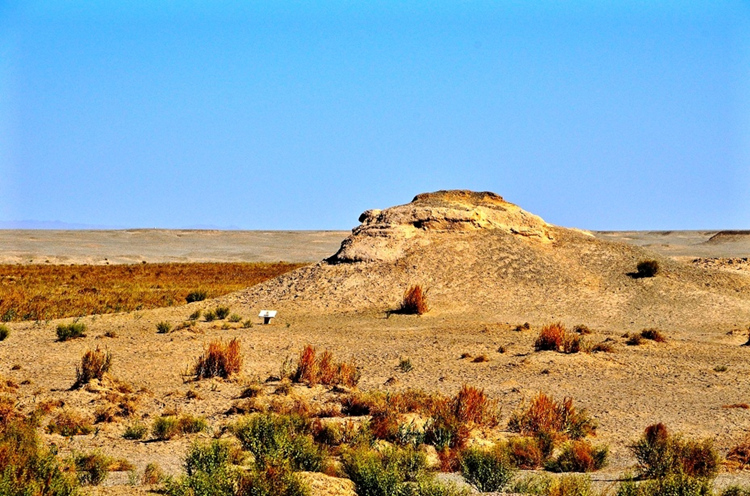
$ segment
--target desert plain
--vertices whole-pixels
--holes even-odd
[[[137,230],[129,231],[0,231],[0,264],[113,264],[175,262],[303,262],[309,265],[245,289],[215,298],[158,308],[53,320],[9,321],[10,336],[0,343],[0,373],[19,411],[28,413],[48,404],[39,432],[46,444],[55,446],[60,456],[95,451],[129,462],[131,471],[112,471],[99,486],[83,486],[82,491],[93,494],[143,494],[161,489],[159,484],[141,484],[140,475],[148,463],[157,463],[166,475],[180,476],[191,442],[229,436],[226,428],[248,411],[243,393],[250,384],[259,385],[268,401],[282,397],[307,402],[314,411],[346,394],[418,390],[453,396],[466,384],[483,390],[500,411],[496,428],[472,434],[468,444],[486,445],[518,435],[507,428],[509,418],[541,392],[560,400],[569,396],[597,422],[592,443],[610,448],[607,467],[589,474],[599,489],[614,488],[624,474],[636,471],[630,446],[647,426],[660,422],[686,438],[710,439],[723,457],[750,433],[750,346],[746,346],[750,321],[750,232],[721,230],[600,232],[554,226],[491,193],[452,191],[420,195],[406,205],[364,212],[353,231],[246,232]],[[331,352],[336,359],[355,364],[361,374],[356,388],[298,384],[281,389],[283,364],[295,360],[306,345]],[[228,378],[195,379],[193,365],[212,340],[238,340],[244,360],[240,372]],[[137,421],[148,426],[161,415],[190,415],[206,419],[207,430],[168,439],[124,439],[123,432]],[[608,352],[535,351],[539,331],[553,323],[588,329],[581,337],[591,345],[607,343]],[[112,363],[106,379],[73,389],[83,353],[98,347],[111,353]],[[89,418],[94,428],[89,434],[65,436],[44,429],[63,410]],[[420,316],[398,312],[405,291],[416,284],[425,289],[429,310]],[[714,484],[719,488],[736,483],[750,485],[750,474],[733,464],[723,464]],[[323,479],[310,478],[313,494],[353,494],[353,485],[340,485],[330,473]],[[96,421],[112,401],[113,394],[134,395],[133,412]],[[86,325],[85,337],[60,342],[55,328],[75,321]],[[646,329],[657,329],[666,340],[628,344],[628,339]],[[189,318],[223,306],[240,320]],[[645,259],[655,261],[660,269],[653,277],[642,277],[636,266]],[[258,315],[263,309],[279,312],[267,326]],[[170,332],[157,332],[157,325],[167,322]],[[440,475],[463,484],[456,474]]]

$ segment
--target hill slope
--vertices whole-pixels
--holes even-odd
[[[252,306],[291,309],[305,313],[358,312],[383,312],[397,307],[405,289],[412,284],[421,284],[428,289],[432,317],[467,312],[506,321],[570,319],[608,327],[640,325],[689,328],[699,328],[711,323],[733,325],[750,320],[750,278],[744,275],[718,272],[692,267],[635,246],[598,239],[583,231],[554,226],[493,194],[458,191],[444,191],[416,196],[411,203],[383,210],[366,211],[360,218],[361,223],[343,243],[341,249],[331,258],[239,293],[235,299]],[[643,259],[657,259],[661,269],[655,278],[633,278],[636,264]]]

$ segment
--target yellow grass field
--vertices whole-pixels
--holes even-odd
[[[147,309],[183,304],[187,295],[194,290],[204,290],[209,299],[251,286],[298,268],[306,264],[282,263],[160,263],[156,264],[113,265],[96,266],[90,265],[0,265],[0,321],[40,320]]]

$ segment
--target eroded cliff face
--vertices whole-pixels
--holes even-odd
[[[385,261],[394,261],[402,257],[412,248],[430,244],[432,236],[447,232],[454,233],[481,230],[501,230],[534,241],[544,243],[552,241],[549,225],[542,219],[505,200],[500,196],[490,192],[476,192],[461,190],[451,190],[417,195],[409,204],[392,207],[384,210],[368,210],[359,217],[360,224],[342,244],[338,252],[329,259],[329,263],[343,263]]]

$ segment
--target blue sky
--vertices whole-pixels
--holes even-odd
[[[199,225],[253,229],[349,229],[363,210],[406,203],[419,192],[459,188],[492,191],[555,224],[593,229],[750,229],[750,3],[745,1],[497,2],[469,1],[358,2],[70,1],[0,1],[0,221],[31,220],[103,226],[176,228]]]

